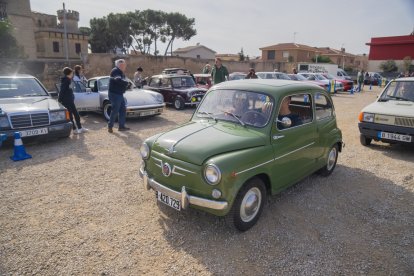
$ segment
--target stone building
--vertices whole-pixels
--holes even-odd
[[[173,52],[173,56],[186,57],[194,58],[199,59],[214,59],[215,57],[216,52],[212,50],[205,46],[201,45],[198,42],[197,45],[193,46],[183,47],[185,48],[179,48],[174,51]]]
[[[74,59],[78,60],[88,54],[88,36],[81,34],[78,27],[79,15],[78,11],[66,10],[66,34],[67,40],[65,40],[65,13],[63,9],[57,11],[57,16],[35,12],[31,11],[29,0],[0,0],[0,10],[1,14],[5,14],[12,24],[14,28],[14,35],[20,47],[23,46],[26,56],[30,59],[66,59],[66,41],[67,47],[68,59]]]

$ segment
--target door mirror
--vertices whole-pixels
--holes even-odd
[[[277,120],[277,122],[282,124],[283,128],[287,128],[291,127],[292,123],[292,120],[288,117],[284,117],[280,120]]]

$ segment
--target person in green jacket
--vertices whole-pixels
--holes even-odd
[[[228,80],[229,74],[229,73],[226,67],[222,65],[221,59],[220,58],[216,58],[215,60],[215,64],[212,69],[211,74],[214,84],[217,84],[226,81],[226,76]]]

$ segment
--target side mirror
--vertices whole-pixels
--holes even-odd
[[[291,119],[287,117],[283,117],[281,120],[277,120],[278,123],[281,123],[284,128],[288,128],[292,126],[292,121]]]

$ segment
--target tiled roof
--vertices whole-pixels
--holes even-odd
[[[172,52],[177,53],[186,53],[195,49],[200,48],[204,48],[214,53],[215,54],[216,52],[212,50],[205,46],[201,45],[197,45],[193,46],[189,46],[181,48],[178,48]]]
[[[274,45],[264,47],[262,48],[258,48],[261,50],[289,50],[293,49],[304,50],[316,52],[320,51],[318,49],[318,48],[306,45],[294,43],[282,43]]]
[[[339,55],[353,56],[355,55],[348,53],[340,51],[342,50],[333,49],[329,47],[317,47],[321,55],[329,56],[330,55],[334,55],[332,56]]]

